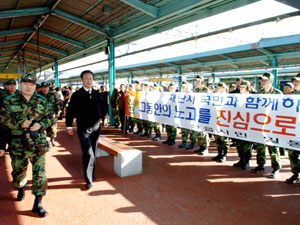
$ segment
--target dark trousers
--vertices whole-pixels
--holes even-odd
[[[82,160],[83,166],[84,178],[87,184],[91,184],[92,183],[94,178],[95,165],[96,157],[95,159],[95,154],[98,144],[98,140],[100,133],[101,129],[101,125],[99,124],[91,128],[84,129],[78,128],[77,131],[80,142],[82,153]]]
[[[119,109],[119,115],[121,123],[121,129],[124,130],[125,124],[125,110],[123,109]]]

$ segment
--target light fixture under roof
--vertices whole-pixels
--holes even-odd
[[[105,4],[102,9],[102,13],[107,15],[111,13],[111,7],[109,5]]]

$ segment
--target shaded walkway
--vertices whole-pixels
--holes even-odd
[[[85,192],[81,166],[81,152],[77,136],[70,137],[60,129],[57,140],[58,144],[47,156],[47,174],[49,181],[49,187],[47,195],[44,199],[44,205],[51,215],[44,219],[37,218],[30,212],[34,198],[30,192],[30,181],[26,193],[26,199],[22,202],[15,202],[16,192],[8,182],[11,178],[10,160],[8,155],[0,159],[0,225],[27,224],[33,225],[38,224],[53,224],[57,225],[72,224],[94,225],[149,224],[181,224],[185,225],[193,224],[300,224],[300,189],[299,185],[286,185],[283,181],[291,175],[287,158],[282,159],[283,167],[280,180],[273,180],[266,178],[266,174],[254,174],[232,167],[233,162],[237,160],[236,150],[232,149],[228,156],[229,161],[223,164],[217,163],[210,160],[216,153],[215,147],[211,146],[211,154],[206,157],[200,156],[176,147],[171,147],[133,135],[121,135],[121,132],[108,127],[103,133],[108,136],[143,151],[143,175],[121,178],[113,173],[113,157],[97,158],[96,180],[93,188]],[[270,164],[268,160],[267,172],[271,172]],[[250,162],[252,166],[256,164],[254,160]],[[59,127],[64,126],[60,122]]]

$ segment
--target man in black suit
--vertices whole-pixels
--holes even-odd
[[[92,183],[94,179],[95,163],[95,152],[97,148],[98,140],[100,134],[103,110],[103,103],[99,92],[93,89],[94,73],[90,70],[86,70],[81,73],[81,78],[83,83],[83,87],[74,93],[71,98],[67,110],[66,121],[67,131],[69,135],[73,135],[73,130],[72,126],[74,118],[76,118],[77,126],[77,133],[80,140],[80,143],[83,155],[82,154],[82,159],[84,174],[84,178],[86,182],[86,188],[89,189],[92,187]]]

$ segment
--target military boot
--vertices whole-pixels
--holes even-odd
[[[218,160],[215,161],[219,162],[223,162],[221,163],[226,162],[227,158],[227,156],[226,155],[222,155]]]
[[[170,139],[169,143],[168,144],[169,146],[177,144],[176,143],[174,139]]]
[[[265,168],[263,164],[261,164],[256,167],[252,169],[251,168],[251,173],[264,172],[265,170]]]
[[[161,135],[157,135],[153,138],[152,139],[152,140],[157,141],[161,140]]]
[[[148,133],[148,134],[147,138],[150,139],[152,138],[152,133]]]
[[[194,148],[195,142],[191,142],[190,145],[186,146],[186,150],[190,150]]]
[[[233,164],[233,167],[237,167],[238,168],[242,167],[244,163],[242,159],[240,159],[237,163]]]
[[[17,199],[19,201],[23,201],[25,198],[25,186],[21,188],[18,188],[18,192]]]
[[[161,143],[163,144],[168,144],[170,142],[170,138],[167,138],[166,140]]]
[[[222,157],[219,153],[218,155],[214,157],[210,160],[215,161],[216,161],[220,159]]]
[[[143,132],[145,133],[139,136],[143,137],[147,137],[149,135],[148,132]]]
[[[249,168],[250,168],[249,160],[245,161],[244,160],[243,166],[242,164],[241,169],[246,170]]]
[[[39,217],[44,217],[48,216],[48,212],[43,208],[42,203],[42,196],[36,196],[35,199],[32,211],[33,213],[37,213]]]
[[[287,179],[286,179],[285,183],[288,184],[292,184],[298,182],[300,182],[300,177],[299,173],[294,173],[294,175]]]
[[[177,146],[180,148],[186,148],[187,142],[186,141],[182,141],[182,143]]]

